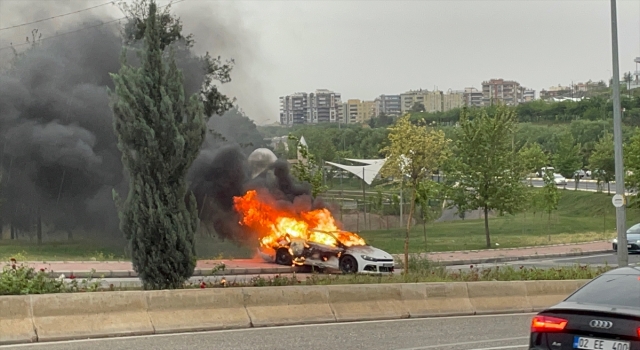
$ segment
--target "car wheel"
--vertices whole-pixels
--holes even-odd
[[[276,264],[283,265],[287,265],[291,266],[293,263],[292,257],[287,248],[280,248],[276,251],[275,262]]]
[[[358,272],[358,264],[356,260],[353,256],[348,255],[344,256],[340,259],[340,261],[339,266],[341,271],[346,274],[353,274]]]

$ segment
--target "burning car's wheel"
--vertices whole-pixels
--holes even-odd
[[[346,274],[350,274],[357,273],[358,269],[358,264],[355,258],[349,255],[344,255],[340,260],[339,266],[341,271]]]
[[[279,248],[276,252],[275,258],[275,262],[276,264],[285,265],[292,265],[293,263],[292,257],[287,248]]]

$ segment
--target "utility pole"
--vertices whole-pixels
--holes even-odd
[[[616,209],[617,249],[618,267],[624,267],[628,266],[628,255],[626,231],[626,208],[624,175],[622,137],[622,125],[620,94],[619,63],[618,52],[617,11],[616,0],[611,0],[611,20],[613,76],[612,80],[614,132],[615,169],[616,193],[612,201]]]

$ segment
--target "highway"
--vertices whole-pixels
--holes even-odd
[[[0,349],[41,350],[125,350],[136,349],[171,350],[204,349],[227,350],[254,350],[258,349],[279,350],[303,349],[308,350],[346,350],[350,349],[385,350],[487,350],[507,349],[522,350],[527,349],[530,321],[533,314],[476,316],[365,322],[261,328],[184,334],[103,339],[0,347]]]

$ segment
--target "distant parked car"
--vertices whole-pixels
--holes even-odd
[[[576,178],[576,177],[581,179],[587,176],[586,172],[583,170],[581,169],[574,172],[574,178]]]
[[[546,309],[534,316],[531,323],[530,337],[528,349],[535,350],[586,349],[627,350],[640,349],[640,267],[622,267],[605,273],[592,280],[559,303]]]
[[[555,184],[560,186],[567,185],[567,182],[565,177],[560,174],[555,173],[553,176],[554,176],[554,182]]]
[[[538,176],[542,178],[546,172],[551,172],[553,173],[555,169],[552,167],[542,167],[537,173]]]
[[[627,246],[628,252],[636,253],[640,253],[640,224],[634,225],[626,231],[627,242]],[[617,237],[612,242],[612,247],[614,251],[617,251],[618,243]]]

